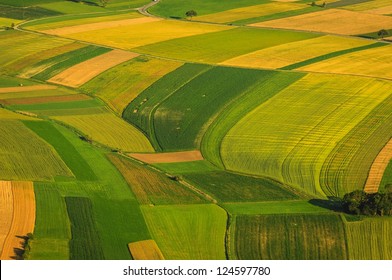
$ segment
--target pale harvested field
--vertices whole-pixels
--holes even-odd
[[[131,25],[133,26],[123,26],[115,28],[108,28],[86,32],[77,33],[68,35],[67,37],[75,39],[87,41],[99,44],[104,44],[108,46],[112,46],[125,49],[130,49],[146,45],[160,42],[172,39],[185,37],[227,30],[235,28],[231,26],[225,26],[206,24],[187,21],[163,20],[158,21]]]
[[[109,52],[94,58],[88,60],[73,66],[55,76],[48,80],[50,82],[72,87],[78,87],[82,85],[92,79],[96,76],[109,69],[115,66],[131,59],[139,55],[138,54],[130,52],[119,50],[113,50]]]
[[[388,29],[392,28],[392,17],[380,15],[363,13],[336,9],[330,9],[322,11],[286,18],[251,24],[251,26],[262,27],[267,27],[289,29],[320,32],[347,35],[363,34],[384,29]]]
[[[203,16],[198,16],[197,19],[198,21],[202,21],[222,23],[231,22],[243,19],[252,18],[268,15],[276,13],[306,8],[307,6],[303,4],[291,3],[285,3],[273,2],[271,3],[263,4],[245,7],[228,10]]]
[[[50,29],[43,31],[48,34],[57,35],[66,35],[83,32],[93,31],[102,29],[115,28],[126,26],[151,22],[161,21],[161,19],[149,17],[141,17],[143,18],[138,18],[119,20],[103,22],[85,24],[73,26],[63,27],[62,28]]]
[[[92,98],[91,97],[81,94],[71,94],[73,95],[57,96],[49,96],[37,97],[25,98],[27,97],[21,98],[14,98],[5,100],[0,100],[1,101],[5,104],[10,105],[18,105],[37,104],[44,103],[61,102],[80,101],[85,100],[89,100]]]
[[[13,215],[13,199],[11,182],[7,181],[0,181],[0,257],[2,252],[4,243],[7,236],[9,232],[11,226]]]
[[[57,87],[58,86],[46,85],[35,85],[33,86],[26,86],[14,87],[10,87],[0,88],[0,94],[3,93],[10,93],[23,92],[32,91],[47,90],[56,89]]]
[[[329,35],[320,37],[279,45],[275,47],[267,48],[230,59],[221,63],[221,64],[226,65],[257,68],[269,68],[274,69],[279,68],[319,56],[333,52],[371,44],[370,42],[365,40],[350,38],[345,38]]]
[[[33,233],[34,229],[35,221],[35,198],[33,184],[32,182],[12,182],[12,188],[14,208],[12,222],[10,228],[10,230],[5,240],[2,253],[0,259],[4,260],[17,258],[14,250],[22,249],[22,245],[24,241],[21,237],[25,236],[29,233]]]
[[[365,185],[364,191],[368,193],[374,193],[378,191],[379,187],[385,171],[389,163],[392,158],[392,138],[384,147],[377,156],[373,163],[369,172],[368,178]]]
[[[129,154],[128,155],[134,158],[147,163],[165,163],[186,162],[193,161],[202,160],[204,159],[200,151],[196,150],[195,151],[177,152],[164,153],[144,154],[133,153]]]
[[[164,257],[162,253],[154,240],[145,240],[143,241],[129,243],[128,247],[132,256],[134,260],[164,260]]]
[[[360,75],[392,79],[392,45],[388,45],[382,47],[364,50],[329,59],[313,64],[299,68],[297,69],[299,70],[328,73],[349,74]]]

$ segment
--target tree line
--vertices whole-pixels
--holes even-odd
[[[386,186],[385,192],[381,193],[367,193],[361,190],[357,190],[350,193],[344,195],[343,199],[342,204],[344,211],[350,214],[372,216],[392,216],[392,185]]]

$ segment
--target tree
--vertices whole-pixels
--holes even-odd
[[[106,7],[106,6],[110,0],[100,0],[101,5],[102,7]]]
[[[191,21],[192,19],[192,17],[197,16],[197,12],[193,10],[190,10],[185,13],[186,17],[190,17]]]
[[[384,29],[380,29],[382,30],[378,31],[377,36],[378,34],[378,37],[382,38],[382,39],[387,36],[389,35],[388,31]]]

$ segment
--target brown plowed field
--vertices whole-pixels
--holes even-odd
[[[133,153],[128,155],[130,156],[141,161],[148,163],[164,163],[185,162],[203,160],[203,157],[200,151],[196,150],[195,151],[177,152],[165,153],[145,154],[141,154]]]

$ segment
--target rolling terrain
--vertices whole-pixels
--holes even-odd
[[[392,191],[392,45],[392,6],[389,0],[329,0],[325,1],[285,0],[197,0],[183,1],[113,0],[104,5],[101,1],[21,0],[0,0],[0,104],[0,259],[108,259],[392,259],[391,237],[392,217],[350,215],[342,212],[339,202],[349,191],[362,190],[371,193]],[[186,16],[189,10],[197,11],[196,15]]]

